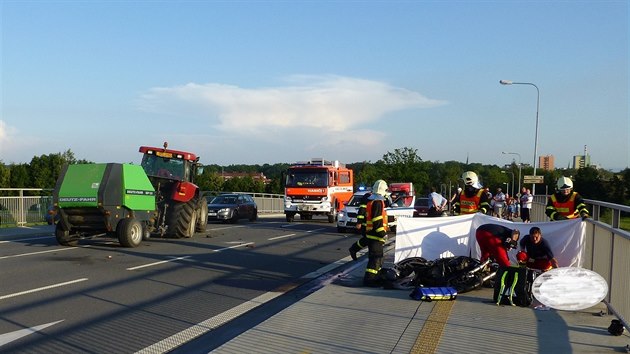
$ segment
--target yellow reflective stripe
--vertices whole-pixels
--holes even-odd
[[[366,238],[382,242],[384,243],[385,242],[384,238],[376,236],[370,235],[366,235]]]
[[[374,221],[382,220],[384,218],[382,217],[384,216],[380,215],[378,216],[377,216],[371,219],[374,223]]]
[[[367,273],[378,274],[379,271],[374,269],[366,268],[366,271]]]

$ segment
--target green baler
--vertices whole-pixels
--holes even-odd
[[[151,228],[157,218],[155,189],[141,166],[129,164],[111,163],[102,164],[83,164],[67,165],[62,170],[53,194],[53,200],[60,217],[55,233],[58,241],[61,245],[76,246],[82,232],[86,234],[105,233],[112,236],[116,236],[121,244],[126,247],[136,247],[145,239],[149,237]]]

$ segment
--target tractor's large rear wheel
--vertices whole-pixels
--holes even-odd
[[[167,210],[166,223],[168,226],[166,233],[167,236],[177,238],[189,238],[194,235],[197,218],[197,213],[196,209],[197,203],[197,199],[191,199],[188,203],[172,201],[170,202],[171,206]]]
[[[208,221],[208,207],[206,198],[202,196],[199,199],[197,211],[196,232],[205,232],[206,230],[207,225]]]
[[[68,229],[64,226],[62,222],[58,222],[55,229],[55,235],[57,240],[60,245],[67,246],[73,246],[71,247],[77,246],[78,242],[78,237],[75,235],[71,235]]]
[[[126,218],[119,221],[116,229],[116,233],[119,241],[122,246],[127,247],[136,247],[140,245],[143,239],[144,231],[142,225],[138,220],[131,218]]]

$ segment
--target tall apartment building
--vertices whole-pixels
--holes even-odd
[[[539,168],[540,168],[547,171],[551,171],[555,169],[554,164],[554,156],[552,155],[546,155],[542,156],[539,156]]]
[[[590,156],[588,153],[587,145],[585,145],[584,148],[584,154],[582,155],[577,155],[573,156],[573,167],[574,169],[578,169],[590,166],[591,165]]]
[[[590,160],[590,156],[588,155],[577,155],[573,156],[573,167],[574,169],[578,169],[590,166],[591,165]]]

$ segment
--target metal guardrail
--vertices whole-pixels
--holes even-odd
[[[284,195],[277,194],[261,193],[237,192],[229,192],[232,193],[247,194],[252,196],[257,205],[258,209],[258,213],[262,214],[279,213],[284,213]],[[227,192],[203,191],[207,198],[223,193],[229,193]]]
[[[586,219],[586,233],[583,257],[583,267],[599,274],[608,282],[609,291],[605,301],[610,313],[618,317],[623,322],[625,327],[630,331],[630,325],[624,318],[630,318],[630,277],[626,274],[630,268],[630,232],[621,228],[621,221],[622,213],[630,213],[630,206],[621,205],[594,200],[584,199],[593,217]],[[547,196],[534,196],[534,201],[531,213],[531,220],[537,222],[543,222],[548,220],[545,211]]]
[[[1,194],[9,194],[9,196],[0,196],[0,226],[11,227],[21,227],[30,224],[44,223],[48,210],[52,205],[52,189],[24,188],[25,189],[12,188],[0,188]],[[284,195],[263,193],[251,193],[237,192],[251,195],[257,203],[259,213],[263,214],[278,213],[284,213]],[[203,191],[209,197],[223,192]],[[26,195],[28,194],[39,194],[37,195]]]

